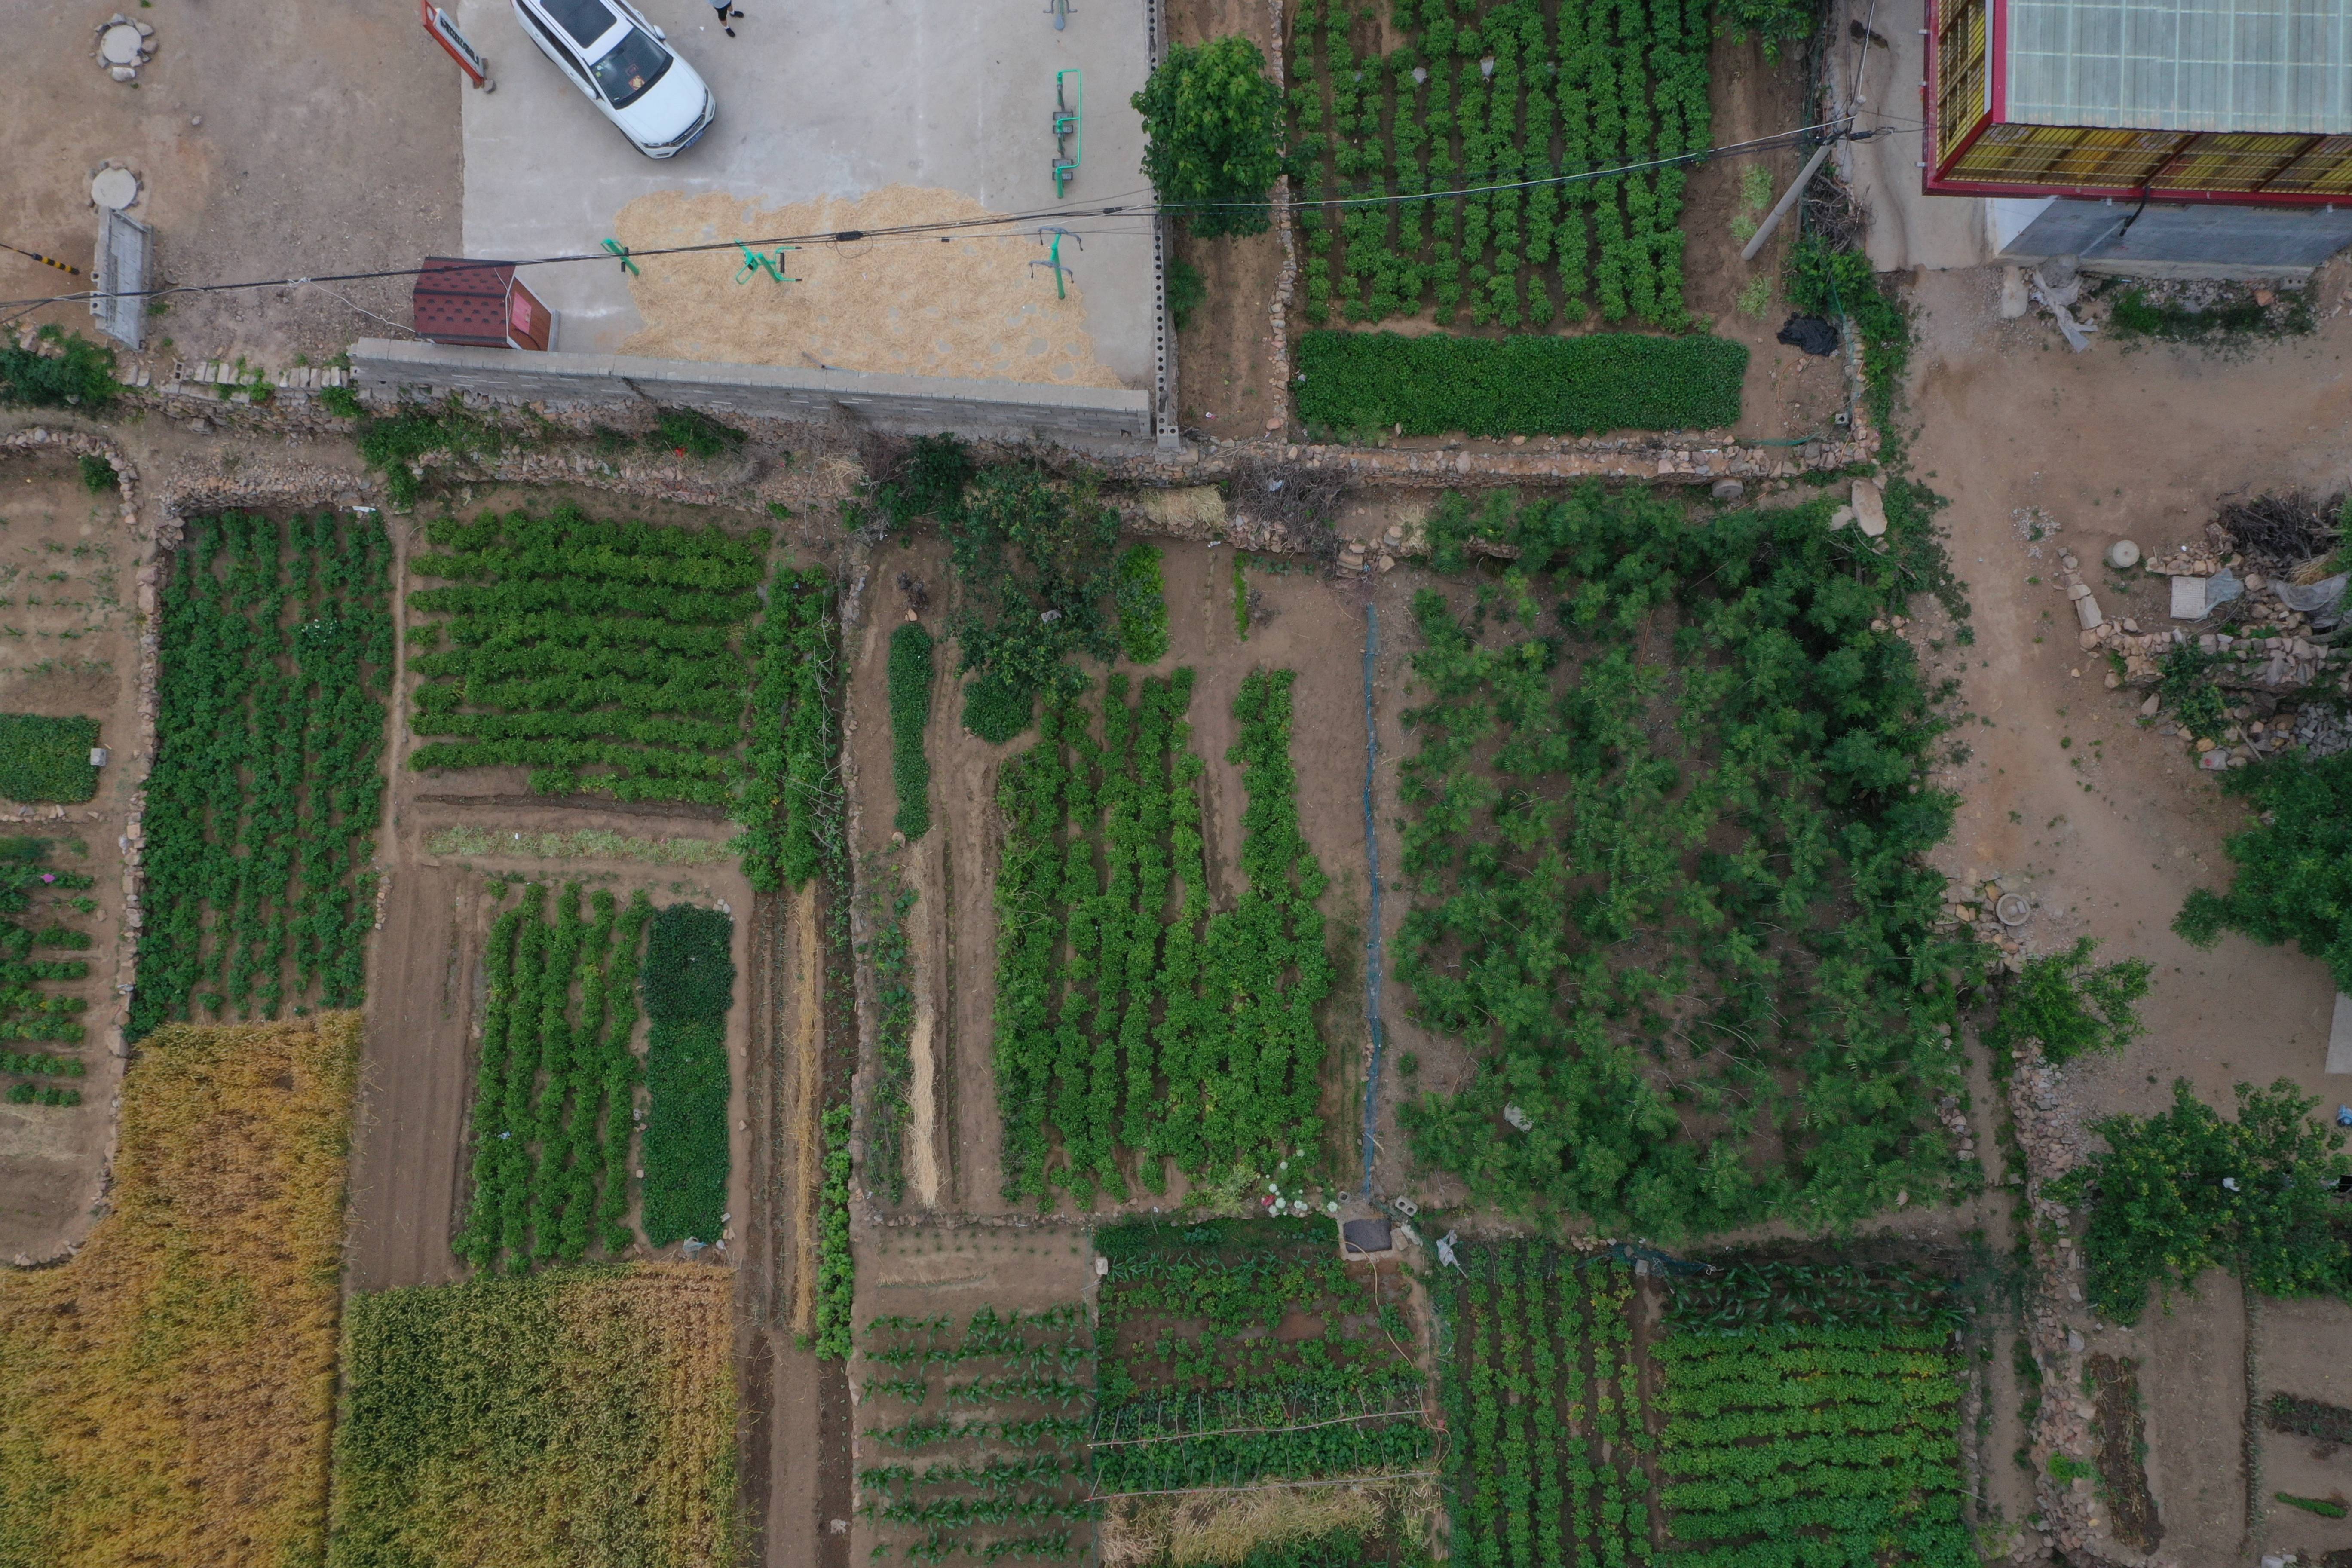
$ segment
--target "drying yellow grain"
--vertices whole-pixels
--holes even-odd
[[[783,254],[784,284],[759,272],[738,283],[746,258],[737,247],[688,255],[646,257],[628,288],[646,327],[624,343],[625,353],[649,357],[1106,387],[1122,384],[1096,356],[1081,286],[1067,279],[1063,299],[1049,270],[1027,265],[1050,257],[1031,228],[949,236],[927,235],[806,247]],[[954,191],[894,184],[850,200],[830,197],[770,210],[723,194],[656,193],[633,200],[615,217],[615,234],[633,251],[792,233],[875,231],[908,225],[992,217],[984,205]],[[1084,271],[1076,242],[1065,241],[1064,264]]]
[[[169,1026],[149,1037],[124,1083],[112,1209],[77,1257],[58,1268],[0,1274],[0,1563],[72,1568],[166,1563],[176,1568],[317,1563],[321,1550],[336,1345],[344,1184],[360,1016],[342,1012],[300,1021],[228,1026]]]

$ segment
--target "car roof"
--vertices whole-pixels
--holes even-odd
[[[530,0],[531,5],[561,27],[583,51],[617,27],[633,25],[627,16],[606,0]]]

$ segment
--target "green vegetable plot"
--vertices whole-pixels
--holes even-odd
[[[1093,1355],[1084,1307],[1070,1305],[1029,1314],[981,1308],[959,1332],[950,1319],[876,1318],[861,1338],[867,1375],[866,1394],[919,1412],[867,1436],[910,1458],[859,1469],[860,1510],[888,1539],[877,1552],[912,1562],[1060,1561],[1084,1554],[1096,1507],[1089,1500],[1086,1440]],[[916,1454],[952,1444],[957,1457],[910,1463]]]
[[[364,993],[365,939],[374,921],[376,873],[369,869],[381,808],[384,707],[394,655],[387,582],[391,549],[379,520],[323,514],[286,521],[232,513],[190,521],[161,603],[158,751],[146,787],[146,900],[130,1032],[134,1039],[200,1005],[213,1016],[268,1016],[308,996],[329,1007],[356,1006]]]
[[[1307,1479],[1423,1469],[1435,1447],[1425,1419],[1402,1282],[1391,1272],[1382,1293],[1369,1270],[1352,1270],[1334,1255],[1329,1221],[1270,1219],[1181,1225],[1139,1220],[1097,1233],[1097,1247],[1111,1264],[1097,1305],[1103,1362],[1093,1445],[1097,1495],[1240,1485],[1265,1478]],[[1298,1332],[1297,1313],[1317,1323],[1313,1332]]]
[[[89,752],[100,742],[100,725],[96,720],[81,717],[49,717],[0,712],[0,798],[25,803],[77,803],[90,800],[96,792],[100,770],[91,764]]]
[[[785,570],[775,574],[754,644],[757,660],[744,800],[738,816],[749,825],[743,863],[747,878],[758,892],[802,888],[831,855],[841,853],[842,799],[837,776],[837,624],[831,580],[822,570]]]
[[[1302,0],[1292,25],[1291,153],[1302,200],[1406,195],[1507,184],[1678,155],[1709,145],[1708,5],[1696,0],[1393,0],[1385,26],[1346,0]],[[1676,329],[1685,326],[1679,217],[1686,175],[1681,168],[1432,201],[1298,209],[1309,260],[1304,269],[1307,321],[1376,321],[1433,308],[1439,324],[1550,327],[1600,317]],[[1383,55],[1375,40],[1402,38]]]
[[[650,1023],[645,1068],[649,1099],[643,1144],[645,1234],[656,1247],[688,1238],[716,1242],[724,1229],[730,1163],[729,1100],[731,1082],[724,1027],[737,971],[731,960],[732,919],[719,910],[673,903],[654,916],[644,971],[645,1008]]]
[[[535,884],[493,923],[484,960],[487,987],[472,1121],[471,1196],[453,1251],[479,1269],[504,1257],[509,1271],[551,1258],[580,1259],[593,1244],[615,1252],[630,1244],[628,1173],[636,1062],[630,1047],[637,1016],[635,984],[640,944],[653,909],[642,891],[623,910],[610,891],[600,889],[590,900],[591,919],[583,920],[577,883],[561,889],[552,921],[546,915],[544,889]]]
[[[1509,1242],[1462,1248],[1463,1272],[1440,1271],[1432,1294],[1440,1320],[1447,1428],[1459,1436],[1444,1457],[1456,1533],[1475,1568],[1551,1568],[1570,1562],[1614,1568],[1652,1560],[1653,1538],[1645,1456],[1652,1448],[1633,1340],[1633,1279],[1626,1265],[1585,1259],[1542,1243]]]
[[[53,915],[64,894],[91,889],[95,879],[85,873],[48,868],[49,840],[0,837],[0,1041],[82,1042],[86,1031],[79,1018],[87,1005],[83,998],[44,994],[37,988],[41,983],[82,980],[89,974],[89,963],[79,959],[37,959],[30,956],[36,947],[85,950],[91,945],[90,936],[52,923],[37,929],[16,919],[30,912],[37,898],[53,900],[44,915]],[[80,1077],[86,1069],[81,1060],[50,1054],[0,1050],[0,1072]],[[10,1092],[23,1091],[19,1102],[52,1091],[21,1084]],[[57,1096],[74,1095],[71,1101],[46,1099],[43,1103],[78,1103],[78,1090],[56,1089]]]
[[[755,591],[764,578],[768,537],[594,521],[567,506],[542,521],[520,511],[467,523],[446,518],[428,525],[428,538],[442,552],[415,559],[415,574],[457,584],[411,594],[411,610],[449,618],[417,627],[415,645],[431,648],[445,630],[454,648],[417,655],[410,664],[425,680],[415,691],[412,731],[427,741],[410,753],[411,765],[425,770],[516,766],[529,769],[530,788],[540,794],[607,793],[622,800],[677,800],[719,805],[732,802],[750,678],[738,637],[761,605]]]
[[[1248,795],[1241,861],[1247,886],[1234,909],[1211,917],[1199,793],[1200,760],[1186,749],[1192,671],[1181,668],[1169,679],[1145,679],[1134,708],[1124,676],[1108,680],[1099,742],[1090,715],[1076,700],[1049,703],[1037,745],[1005,766],[998,793],[1008,832],[995,893],[1000,931],[995,1015],[997,1089],[1004,1126],[1004,1196],[1049,1200],[1057,1186],[1087,1206],[1099,1188],[1128,1196],[1123,1150],[1150,1190],[1162,1190],[1166,1159],[1191,1173],[1270,1168],[1294,1147],[1316,1139],[1322,1048],[1312,1015],[1332,984],[1318,900],[1326,881],[1299,831],[1290,753],[1290,672],[1253,672],[1235,700],[1240,738],[1226,760],[1242,767]]]
[[[1748,351],[1744,345],[1711,336],[1672,338],[1633,333],[1603,333],[1577,337],[1523,335],[1486,339],[1325,330],[1304,333],[1297,358],[1302,379],[1295,390],[1295,409],[1303,422],[1337,427],[1402,426],[1408,436],[1461,432],[1476,435],[1589,433],[1612,430],[1723,427],[1738,424]]]
[[[1820,1563],[1904,1563],[1928,1568],[1974,1568],[1979,1560],[1962,1519],[1958,1426],[1962,1383],[1952,1329],[1940,1310],[1915,1316],[1885,1302],[1832,1328],[1817,1313],[1750,1328],[1711,1327],[1712,1310],[1690,1314],[1679,1291],[1668,1302],[1669,1333],[1654,1352],[1660,1369],[1659,1495],[1679,1568],[1791,1568]]]
[[[1424,1025],[1467,1039],[1482,1065],[1466,1087],[1402,1109],[1418,1159],[1463,1175],[1479,1202],[1582,1213],[1603,1227],[1672,1237],[1785,1217],[1809,1226],[1848,1223],[1895,1203],[1962,1194],[1982,1174],[1955,1155],[1934,1107],[1961,1088],[1956,994],[1970,949],[1936,930],[1944,880],[1921,858],[1948,832],[1954,801],[1921,785],[1928,747],[1943,728],[1909,645],[1885,623],[1941,560],[1922,513],[1905,504],[1885,546],[1826,525],[1826,505],[1697,519],[1677,503],[1594,488],[1560,500],[1516,505],[1499,493],[1479,512],[1452,497],[1428,523],[1438,570],[1461,571],[1473,535],[1517,547],[1518,560],[1473,590],[1417,595],[1416,754],[1402,765],[1403,879],[1415,901],[1400,935],[1398,971]]]

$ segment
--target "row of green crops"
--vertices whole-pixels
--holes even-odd
[[[394,655],[387,579],[392,551],[378,518],[321,514],[290,521],[232,513],[191,520],[164,590],[161,610],[156,759],[146,784],[146,905],[130,1031],[134,1039],[199,1005],[211,1015],[276,1016],[282,1005],[311,995],[329,1008],[357,1005],[364,992],[365,939],[373,923],[377,874],[371,867],[381,805],[385,702]]]
[[[1462,1247],[1460,1272],[1440,1271],[1432,1294],[1439,1319],[1447,1428],[1458,1436],[1444,1457],[1455,1533],[1478,1568],[1559,1568],[1568,1563],[1612,1568],[1652,1561],[1654,1536],[1643,1456],[1653,1448],[1633,1340],[1633,1279],[1623,1263],[1587,1260],[1542,1243],[1507,1242]]]
[[[1394,0],[1385,25],[1345,0],[1302,0],[1293,24],[1290,137],[1303,201],[1403,195],[1504,184],[1677,156],[1709,145],[1707,0]],[[1675,168],[1465,196],[1298,209],[1309,258],[1305,273],[1306,319],[1374,321],[1433,309],[1438,323],[1544,327],[1600,317],[1684,328],[1682,210],[1686,172]]]
[[[845,1103],[829,1108],[822,1116],[820,1131],[824,1142],[822,1184],[818,1203],[818,1259],[814,1348],[819,1356],[844,1361],[849,1355],[855,1289],[855,1259],[851,1234],[850,1197],[854,1169],[851,1140],[854,1130],[854,1111]]]
[[[866,889],[868,933],[862,953],[873,974],[875,1066],[869,1095],[865,1142],[866,1184],[887,1203],[898,1204],[905,1195],[904,1141],[912,1118],[912,1038],[917,1004],[912,953],[906,921],[918,898],[896,862],[875,858],[869,863]]]
[[[1140,1219],[1097,1234],[1108,1265],[1097,1306],[1102,1363],[1094,1440],[1095,1483],[1101,1496],[1244,1484],[1264,1479],[1313,1479],[1415,1469],[1433,1452],[1401,1279],[1350,1269],[1333,1254],[1329,1222],[1236,1221],[1202,1228]],[[1297,1332],[1297,1313],[1318,1324],[1312,1332]],[[1287,1316],[1294,1331],[1276,1337]]]
[[[893,1376],[868,1375],[861,1397],[914,1410],[905,1419],[866,1434],[894,1457],[858,1471],[859,1510],[883,1538],[875,1554],[920,1563],[946,1561],[1060,1561],[1087,1553],[1095,1513],[1086,1446],[1093,1352],[1084,1309],[1070,1305],[1031,1314],[1002,1314],[984,1305],[959,1331],[950,1319],[877,1318],[859,1339],[868,1374],[888,1368]],[[935,1452],[952,1446],[952,1458]]]
[[[484,959],[486,994],[471,1129],[474,1142],[470,1203],[452,1250],[479,1269],[504,1257],[509,1271],[552,1258],[578,1260],[595,1244],[615,1252],[630,1243],[628,1168],[638,1065],[630,1047],[635,1026],[638,955],[653,907],[642,890],[623,909],[610,890],[596,890],[583,919],[579,884],[564,885],[549,919],[544,888],[535,883],[493,923]]]
[[[837,730],[839,691],[837,621],[832,580],[822,571],[784,569],[771,583],[764,616],[753,640],[758,659],[740,819],[747,823],[742,866],[754,890],[764,892],[798,888],[844,852]]]
[[[411,611],[448,617],[413,627],[411,666],[423,679],[415,691],[411,729],[426,742],[410,752],[411,765],[424,770],[510,766],[528,768],[530,789],[541,794],[608,793],[620,799],[731,803],[750,680],[740,636],[760,607],[768,538],[593,521],[568,505],[543,521],[523,512],[430,523],[426,534],[438,552],[414,559],[415,574],[455,584],[412,593]],[[432,652],[445,634],[453,647]]]
[[[1309,425],[1349,428],[1402,426],[1403,434],[1567,434],[1615,430],[1726,427],[1738,422],[1748,350],[1743,344],[1710,336],[1671,338],[1627,332],[1573,336],[1522,335],[1488,339],[1324,330],[1306,332],[1297,349],[1301,378],[1294,397],[1297,416]]]
[[[56,923],[64,894],[83,892],[95,885],[89,873],[50,868],[51,841],[27,837],[0,837],[0,1040],[81,1043],[85,1037],[84,998],[43,993],[41,984],[83,980],[89,973],[87,960],[33,958],[36,948],[87,950],[92,938]],[[82,1061],[52,1054],[0,1051],[0,1071],[48,1076],[81,1076],[85,1070]]]
[[[1121,1152],[1132,1152],[1142,1184],[1160,1192],[1169,1159],[1189,1173],[1271,1168],[1289,1149],[1316,1140],[1323,1047],[1312,1016],[1332,984],[1318,900],[1326,881],[1300,832],[1289,753],[1291,672],[1253,671],[1235,700],[1239,738],[1226,760],[1242,767],[1248,795],[1241,861],[1247,886],[1232,910],[1210,915],[1197,758],[1187,749],[1192,670],[1179,668],[1169,679],[1146,679],[1132,707],[1124,676],[1108,680],[1097,741],[1092,715],[1076,700],[1049,703],[1037,745],[1004,767],[998,795],[1008,833],[995,892],[1000,934],[995,1014],[995,1063],[1004,1131],[1004,1196],[1048,1202],[1058,1186],[1087,1206],[1099,1189],[1129,1195]]]
[[[1788,1321],[1750,1328],[1716,1328],[1714,1305],[1698,1297],[1689,1313],[1679,1292],[1667,1302],[1668,1333],[1653,1352],[1660,1369],[1659,1497],[1678,1551],[1673,1561],[1695,1568],[1787,1568],[1815,1563],[1903,1562],[1928,1568],[1972,1568],[1979,1559],[1962,1516],[1958,1423],[1962,1384],[1954,1333],[1937,1309],[1915,1316],[1890,1311],[1866,1326],[1837,1327]],[[1921,1280],[1906,1295],[1940,1301],[1939,1282]]]
[[[1463,1175],[1480,1202],[1581,1213],[1601,1226],[1669,1238],[1784,1217],[1810,1226],[1849,1223],[1896,1201],[1951,1198],[1982,1180],[1936,1120],[1936,1102],[1963,1088],[1953,1032],[1969,947],[1937,930],[1943,880],[1922,858],[1949,830],[1955,801],[1922,783],[1929,747],[1945,727],[1908,643],[1886,624],[1941,561],[1926,512],[1902,490],[1885,544],[1826,526],[1826,504],[1699,519],[1675,502],[1592,488],[1550,501],[1447,500],[1427,524],[1440,571],[1462,571],[1472,536],[1515,546],[1517,561],[1471,587],[1417,595],[1416,754],[1402,765],[1403,878],[1417,898],[1400,935],[1399,973],[1424,1026],[1466,1039],[1481,1067],[1466,1086],[1402,1108],[1416,1157]]]
[[[0,798],[25,803],[77,803],[90,800],[96,792],[100,770],[90,762],[90,751],[100,743],[99,721],[86,717],[53,717],[0,712]]]
[[[655,915],[646,951],[644,992],[649,1027],[645,1068],[649,1100],[643,1139],[643,1222],[646,1239],[656,1247],[684,1239],[718,1240],[726,1223],[730,1150],[729,1103],[731,1083],[725,1030],[736,973],[731,956],[732,918],[718,910],[672,903]]]

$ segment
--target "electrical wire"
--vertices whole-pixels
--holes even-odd
[[[632,250],[626,260],[790,246],[847,245],[866,241],[1028,227],[1058,221],[1091,218],[1181,216],[1194,213],[1276,209],[1278,204],[1268,200],[1228,203],[1155,203],[1044,209],[1016,214],[900,225],[882,228],[817,231],[745,240],[736,239]],[[1643,174],[1804,144],[1824,130],[1832,133],[1824,140],[1864,140],[1904,132],[1892,126],[1855,132],[1847,122],[1823,121],[1760,138],[1639,163],[1432,192],[1390,193],[1290,200],[1291,210],[1391,205],[1563,185]],[[110,291],[101,297],[130,299],[321,285],[420,276],[427,270],[541,267],[582,263],[619,264],[625,258],[603,249],[593,252],[563,252],[512,261],[483,259],[447,268],[396,268],[224,283],[178,284],[139,290]],[[85,290],[40,298],[0,301],[0,310],[28,310],[100,298],[96,290]],[[1018,237],[981,234],[972,237]]]

